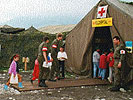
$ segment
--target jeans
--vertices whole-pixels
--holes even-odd
[[[65,78],[64,71],[64,67],[65,63],[64,65],[65,61],[59,61],[59,71],[60,69],[62,73],[62,77]]]
[[[102,77],[102,81],[105,77],[106,73],[106,69],[101,69],[101,71],[100,76]]]
[[[113,77],[112,79],[113,76],[112,73],[113,67],[109,67],[109,78],[112,82]]]
[[[99,67],[99,62],[93,62],[93,77],[95,78],[96,77],[97,69],[99,70],[98,73],[98,78],[100,76],[101,70]]]

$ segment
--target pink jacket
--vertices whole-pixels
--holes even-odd
[[[15,76],[17,74],[16,69],[17,65],[15,61],[13,60],[11,64],[10,63],[10,67],[8,73],[11,74],[13,73]]]

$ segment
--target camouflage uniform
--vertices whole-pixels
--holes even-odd
[[[37,57],[39,64],[39,71],[40,69],[39,76],[39,80],[44,80],[48,79],[49,72],[50,70],[48,68],[42,67],[43,63],[45,60],[44,55],[43,57],[43,52],[46,52],[47,56],[48,56],[49,51],[48,44],[44,42],[42,42],[39,46],[38,59]]]
[[[125,78],[124,72],[125,66],[125,57],[126,53],[124,45],[121,44],[117,46],[114,52],[114,85],[117,86],[122,86],[124,84]],[[119,68],[117,67],[120,61],[121,63],[121,68]]]
[[[62,45],[62,41],[60,41],[56,39],[52,42],[51,54],[51,58],[52,56],[53,60],[50,73],[49,75],[49,79],[53,80],[54,79],[54,75],[56,71],[56,76],[59,77],[60,77],[60,74],[58,61],[57,56],[59,49]]]

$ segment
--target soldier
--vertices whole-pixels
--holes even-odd
[[[52,56],[53,60],[50,73],[49,76],[49,81],[57,81],[55,80],[54,79],[54,75],[56,71],[56,78],[59,79],[60,75],[59,67],[58,62],[57,56],[59,49],[62,45],[63,44],[61,40],[62,40],[63,35],[60,33],[58,34],[57,34],[56,38],[52,43],[51,54],[51,58]]]
[[[114,46],[115,44],[116,46],[114,53],[114,87],[113,87],[109,90],[113,91],[117,91],[121,90],[119,89],[123,87],[124,89],[127,87],[124,86],[125,82],[124,83],[125,79],[124,71],[125,67],[125,55],[126,53],[124,45],[120,43],[120,38],[118,36],[114,36],[116,37],[113,37]]]
[[[39,83],[39,87],[47,87],[46,83],[45,85],[45,80],[48,79],[49,71],[49,69],[42,66],[44,61],[48,64],[48,59],[47,58],[49,51],[48,42],[49,44],[49,38],[48,37],[44,37],[44,39],[42,40],[44,40],[39,46],[38,59],[37,57],[39,64],[39,70],[40,70],[39,74],[39,78],[40,82]]]

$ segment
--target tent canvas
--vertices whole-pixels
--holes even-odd
[[[110,35],[108,35],[110,40],[116,35],[120,37],[122,43],[125,43],[125,41],[131,41],[133,40],[133,36],[132,34],[133,30],[132,25],[133,27],[133,5],[121,3],[120,1],[116,0],[101,0],[96,6],[92,8],[90,12],[83,18],[69,34],[66,39],[66,51],[69,59],[67,60],[66,64],[67,70],[68,70],[77,74],[82,75],[87,75],[91,76],[92,74],[92,54],[94,49],[93,46],[94,45],[93,42],[96,35],[96,32],[94,31],[99,30],[99,32],[101,31],[97,28],[92,28],[92,20],[96,18],[98,6],[108,5],[107,18],[112,17],[113,19],[113,26],[109,27],[103,27],[105,31],[107,28],[107,30]],[[128,59],[133,59],[133,54],[130,54],[130,58]],[[133,65],[133,60],[129,62],[132,63],[130,66],[131,68]],[[111,42],[112,44],[112,48],[113,46],[113,42]],[[101,30],[102,32],[102,29]]]

